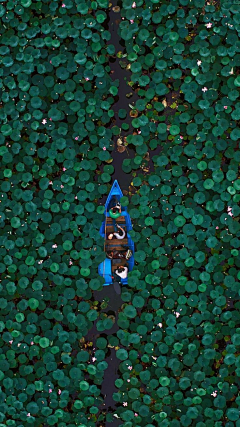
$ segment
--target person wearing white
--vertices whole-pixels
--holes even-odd
[[[120,226],[117,223],[118,230],[120,231],[111,233],[108,235],[108,239],[111,240],[115,237],[117,239],[124,239],[126,235],[126,233],[124,229]]]
[[[123,279],[125,279],[127,276],[128,272],[128,268],[125,266],[126,267],[122,266],[119,266],[117,270],[115,271],[117,275],[121,277]]]

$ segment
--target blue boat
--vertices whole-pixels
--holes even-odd
[[[119,252],[124,251],[122,245],[127,246],[131,250],[133,255],[128,260],[122,259],[111,259],[107,258],[100,264],[98,268],[98,272],[105,280],[104,286],[109,285],[113,283],[112,275],[114,270],[120,265],[125,265],[128,267],[128,271],[132,271],[134,264],[134,243],[132,239],[129,234],[129,231],[132,230],[132,226],[131,219],[126,207],[122,206],[121,211],[121,216],[115,220],[126,232],[126,238],[118,240],[118,239],[107,240],[108,234],[114,231],[113,224],[113,219],[110,217],[109,210],[111,206],[111,200],[117,201],[119,202],[123,194],[117,180],[115,180],[109,193],[107,200],[105,204],[105,209],[104,214],[105,218],[101,225],[100,232],[101,236],[105,239],[105,251],[118,250]],[[127,284],[129,279],[125,278],[126,279],[121,279],[122,284]]]

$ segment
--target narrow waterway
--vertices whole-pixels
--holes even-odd
[[[134,158],[135,151],[127,146],[125,149],[120,150],[117,142],[119,138],[124,143],[124,137],[132,133],[131,118],[129,114],[130,110],[129,104],[134,104],[138,96],[127,83],[129,76],[129,71],[119,65],[121,60],[117,56],[118,52],[123,51],[123,47],[120,42],[118,31],[121,16],[120,12],[114,12],[114,7],[118,5],[117,0],[113,0],[111,8],[108,13],[107,29],[111,32],[111,39],[107,44],[114,44],[117,53],[111,58],[109,65],[111,69],[111,77],[113,81],[119,80],[119,95],[117,101],[112,108],[115,114],[113,122],[111,126],[118,126],[121,130],[119,135],[113,137],[113,142],[114,148],[111,154],[113,159],[114,173],[112,176],[112,182],[117,179],[121,187],[122,191],[128,193],[132,178],[132,173],[127,174],[122,171],[122,164],[125,159]],[[101,394],[104,399],[104,403],[99,409],[99,416],[101,413],[114,414],[116,407],[116,403],[113,399],[113,394],[117,392],[117,388],[115,386],[115,382],[118,377],[118,373],[119,361],[116,357],[116,350],[110,347],[105,360],[108,364],[108,368],[104,373],[104,378],[101,387]],[[113,285],[103,287],[102,291],[94,291],[94,300],[101,302],[108,299],[108,304],[106,308],[101,310],[101,313],[114,312],[115,318],[115,322],[113,326],[110,330],[106,330],[102,333],[97,330],[95,321],[94,327],[90,330],[85,339],[92,342],[95,348],[96,339],[102,336],[115,336],[118,329],[117,321],[119,309],[123,303],[121,296],[116,294]],[[98,422],[96,426],[113,427],[117,427],[123,422],[113,417],[113,422]],[[127,110],[127,115],[125,119],[120,119],[117,112],[121,109]],[[129,124],[129,129],[125,132],[122,128],[123,123]],[[106,197],[103,197],[100,203],[105,203]],[[129,98],[130,92],[132,94]]]
[[[116,407],[116,403],[113,399],[113,394],[117,392],[117,388],[115,386],[115,382],[118,377],[118,373],[119,361],[116,357],[116,350],[113,348],[109,348],[109,353],[105,359],[108,364],[108,368],[104,373],[104,377],[101,388],[101,393],[104,398],[104,405],[100,409],[100,414],[102,410],[106,410],[106,413],[110,413],[114,414]],[[103,311],[107,312],[110,311],[114,311],[115,315],[115,322],[112,328],[108,331],[104,331],[105,336],[108,335],[112,335],[116,336],[116,333],[118,329],[117,321],[118,319],[118,311],[121,306],[123,302],[120,295],[117,295],[112,285],[106,286],[103,290],[97,293],[96,297],[100,297],[104,298],[106,294],[109,299],[108,307]],[[116,427],[120,425],[119,419],[113,418],[114,422],[105,422],[105,427]]]
[[[137,95],[127,83],[129,79],[130,75],[129,71],[125,68],[121,67],[121,63],[127,62],[125,59],[118,58],[117,54],[121,52],[125,53],[119,34],[119,23],[121,20],[121,16],[120,9],[118,12],[114,12],[116,7],[122,3],[116,0],[112,0],[112,5],[108,13],[107,29],[111,34],[111,40],[107,43],[114,45],[116,53],[110,61],[109,65],[111,69],[111,76],[113,80],[119,80],[119,85],[118,100],[113,106],[115,122],[112,124],[122,128],[122,123],[127,123],[130,128],[126,131],[121,129],[121,134],[113,137],[114,149],[112,153],[114,172],[112,178],[118,180],[123,191],[128,191],[132,180],[132,174],[123,173],[122,164],[125,159],[134,158],[135,153],[134,149],[127,147],[124,151],[119,152],[117,141],[118,139],[122,140],[124,146],[124,137],[132,133],[133,129],[131,123],[131,118],[129,114],[131,110],[129,104],[134,105],[137,99]],[[126,109],[127,115],[125,119],[120,119],[118,113],[120,109]]]
[[[111,69],[111,76],[114,81],[119,79],[119,89],[117,102],[113,105],[114,115],[114,122],[112,126],[117,125],[121,130],[120,135],[114,136],[113,139],[114,149],[112,153],[114,172],[112,179],[117,179],[123,192],[128,192],[132,179],[132,173],[127,174],[122,171],[122,164],[124,159],[133,158],[136,152],[127,146],[124,151],[120,150],[117,142],[119,138],[124,143],[124,137],[132,133],[131,118],[129,114],[130,110],[129,103],[134,104],[137,98],[137,94],[133,92],[127,82],[129,78],[129,71],[122,67],[120,63],[121,60],[117,54],[123,51],[123,46],[121,45],[119,33],[119,23],[121,19],[120,9],[117,13],[115,7],[122,4],[116,0],[112,0],[112,6],[108,13],[107,29],[111,34],[111,40],[107,43],[115,45],[115,55],[110,61],[109,65]],[[118,392],[115,386],[115,382],[118,377],[118,373],[119,361],[116,357],[116,352],[114,348],[110,348],[110,353],[106,359],[109,368],[105,371],[101,392],[104,397],[104,406],[108,413],[113,413],[117,403],[113,400],[113,393]],[[115,335],[118,329],[117,320],[118,316],[118,312],[123,302],[120,295],[117,295],[112,285],[103,288],[102,292],[95,292],[94,297],[99,300],[109,297],[109,302],[106,311],[110,310],[115,312],[115,325],[108,331],[103,331],[108,335]],[[122,422],[116,419],[111,423],[106,422],[105,426],[117,427]],[[118,113],[121,108],[127,110],[127,115],[125,119],[120,119]],[[129,129],[125,131],[121,128],[124,122],[129,125]],[[131,93],[130,97],[126,96]]]
[[[107,299],[109,300],[106,308],[101,310],[101,313],[105,313],[114,312],[115,318],[115,322],[113,326],[110,330],[105,330],[102,333],[97,330],[96,325],[97,321],[94,322],[94,326],[88,333],[86,337],[86,341],[93,342],[93,348],[96,348],[96,339],[102,336],[107,339],[107,336],[112,335],[116,336],[116,333],[118,329],[117,321],[118,317],[118,311],[121,306],[123,302],[120,295],[116,294],[114,288],[111,284],[110,286],[105,286],[102,291],[94,291],[94,300],[102,302],[102,301]],[[115,349],[109,347],[107,356],[104,360],[108,363],[108,367],[104,374],[104,378],[101,387],[101,394],[104,399],[104,403],[99,409],[99,415],[102,413],[114,413],[115,409],[115,403],[116,403],[113,399],[113,394],[118,391],[115,386],[115,382],[118,377],[118,372],[119,361],[116,357],[116,353]],[[96,426],[114,427],[119,425],[119,421],[114,417],[114,421],[110,423],[104,422],[100,422]]]

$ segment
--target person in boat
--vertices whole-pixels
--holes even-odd
[[[120,201],[119,203],[115,197],[110,201],[109,210],[109,214],[112,219],[116,219],[120,217],[121,215],[121,206]]]
[[[106,254],[109,259],[126,259],[126,260],[130,259],[132,255],[132,251],[129,249],[126,250],[128,251],[120,252],[116,250],[108,251]]]
[[[106,254],[109,259],[124,259],[125,257],[123,252],[119,252],[118,250],[113,250],[111,251],[107,251]]]
[[[113,274],[112,278],[116,280],[117,281],[118,281],[122,279],[126,279],[126,278],[128,274],[128,269],[125,264],[125,267],[124,265],[120,265],[115,271]]]
[[[109,210],[109,214],[111,218],[116,219],[120,217],[121,215],[121,204],[118,202],[114,207]]]
[[[113,232],[108,234],[107,238],[109,239],[107,240],[111,240],[115,238],[118,239],[124,239],[126,235],[126,233],[124,229],[125,228],[122,228],[118,223],[116,226],[118,231]]]

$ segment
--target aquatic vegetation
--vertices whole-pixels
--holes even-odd
[[[117,55],[107,27],[109,4],[106,0],[90,1],[39,2],[24,1],[0,3],[1,30],[0,147],[0,276],[0,354],[1,405],[0,426],[46,425],[92,427],[120,417],[123,427],[142,426],[239,426],[240,273],[239,176],[240,149],[239,56],[239,5],[228,2],[193,0],[163,1],[123,0],[120,10],[119,34],[123,41],[122,64],[129,74],[129,91],[137,93],[138,101],[117,111],[123,127],[116,126],[113,106],[119,95],[119,80],[110,75],[110,60]],[[98,275],[98,265],[106,258],[103,249],[104,241],[99,232],[103,219],[104,201],[111,187],[114,171],[113,152],[115,139],[135,153],[122,162],[123,177],[131,173],[131,186],[121,199],[122,206],[127,206],[133,225],[130,233],[135,245],[135,264],[121,295],[123,303],[117,317],[103,311],[109,302],[96,300],[97,292],[103,289],[104,279]],[[116,403],[116,411],[103,414],[101,388],[106,370],[110,368],[107,358],[109,348],[113,348],[119,361],[119,373],[113,398]],[[94,324],[99,334],[94,344],[86,339]],[[117,333],[111,334],[111,328],[118,325]]]

